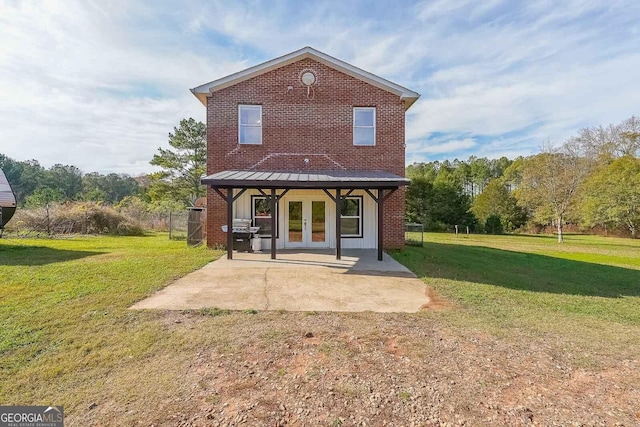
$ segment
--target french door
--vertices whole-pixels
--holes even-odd
[[[329,243],[327,224],[327,208],[325,200],[301,199],[293,199],[287,201],[286,214],[285,246],[289,248],[302,247],[328,247]]]

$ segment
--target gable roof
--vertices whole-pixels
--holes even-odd
[[[357,79],[364,81],[379,88],[395,94],[405,101],[405,111],[421,96],[416,92],[411,90],[340,60],[307,46],[301,49],[230,75],[196,87],[189,90],[199,99],[202,104],[206,106],[206,98],[211,93],[232,86],[241,82],[276,69],[293,63],[303,59],[309,58]]]

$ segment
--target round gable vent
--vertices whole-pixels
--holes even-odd
[[[314,72],[310,70],[305,70],[301,73],[300,78],[301,82],[306,86],[311,86],[315,84],[316,82],[316,76]]]

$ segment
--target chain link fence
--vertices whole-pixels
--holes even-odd
[[[18,209],[15,216],[8,222],[4,231],[4,237],[22,238],[88,234],[132,235],[142,235],[146,232],[167,232],[170,240],[183,240],[194,246],[201,244],[206,239],[205,214],[203,208],[194,208],[190,210],[166,212],[151,212],[133,209],[118,211],[110,207],[91,204],[70,204],[47,208],[25,209]]]
[[[412,246],[424,246],[424,228],[423,224],[417,223],[405,223],[405,244]]]
[[[169,234],[169,239],[174,240],[186,240],[188,232],[188,212],[184,211],[177,212],[169,212],[163,219],[166,223],[167,230]]]

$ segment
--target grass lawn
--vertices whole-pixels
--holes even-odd
[[[47,240],[0,239],[0,404],[63,404],[71,425],[209,425],[209,420],[223,420],[224,424],[269,425],[344,425],[351,416],[366,417],[365,425],[398,424],[434,425],[466,419],[470,425],[518,425],[534,417],[541,425],[640,423],[637,405],[640,393],[640,241],[570,235],[562,246],[547,236],[454,236],[446,234],[426,234],[424,247],[409,247],[391,254],[408,267],[452,307],[413,314],[237,312],[213,309],[190,312],[128,311],[128,307],[174,280],[220,256],[222,252],[188,247],[161,234],[144,237],[87,237]]]
[[[157,345],[157,339],[163,339],[160,325],[155,314],[128,311],[127,307],[161,287],[216,258],[220,253],[201,248],[187,248],[185,242],[169,241],[165,234],[143,237],[97,237],[91,236],[69,239],[0,239],[0,393],[0,401],[4,404],[32,404],[56,401],[61,398],[61,392],[78,391],[64,395],[67,403],[72,408],[87,389],[99,387],[111,370],[122,364],[141,363]]]
[[[407,247],[402,251],[393,252],[393,256],[408,267],[441,295],[458,306],[461,310],[446,310],[433,316],[443,317],[453,324],[483,328],[494,333],[510,334],[515,329],[526,330],[528,334],[557,334],[572,342],[579,341],[582,346],[595,347],[622,355],[635,355],[640,351],[640,240],[574,235],[567,236],[564,244],[558,244],[554,236],[511,236],[461,235],[427,233],[424,247]]]

